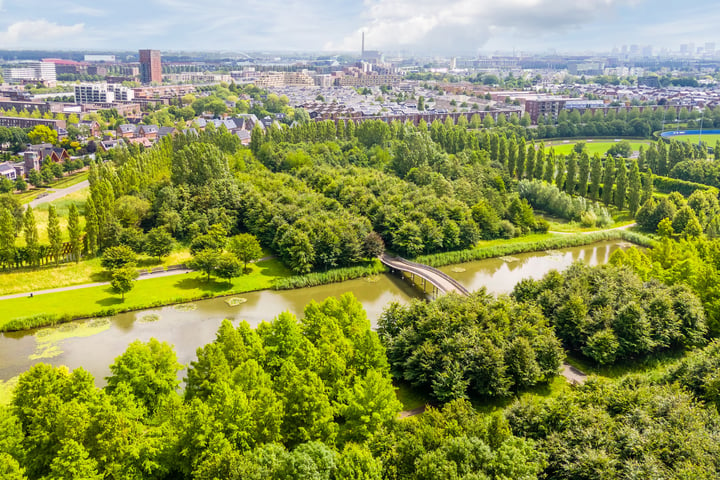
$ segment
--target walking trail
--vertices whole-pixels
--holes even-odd
[[[28,203],[29,207],[35,208],[41,204],[52,202],[89,186],[89,180],[84,180],[84,181],[66,188],[53,190],[45,195],[39,198],[37,198]]]

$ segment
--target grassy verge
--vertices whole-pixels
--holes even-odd
[[[248,266],[250,272],[230,282],[214,279],[207,282],[202,274],[194,273],[142,280],[135,283],[133,290],[127,294],[124,301],[107,286],[93,287],[42,295],[3,300],[0,312],[0,331],[19,330],[50,325],[79,318],[107,316],[122,312],[142,309],[214,297],[271,288],[274,280],[280,277],[289,276],[290,272],[278,260],[269,260]]]
[[[436,267],[522,253],[572,247],[586,245],[601,241],[614,240],[623,240],[644,246],[650,246],[654,244],[653,240],[642,234],[627,230],[610,230],[586,234],[568,235],[558,235],[544,234],[538,238],[534,235],[518,238],[511,242],[499,240],[500,243],[486,242],[472,249],[448,252],[418,257],[415,261]]]
[[[309,274],[289,277],[284,277],[276,279],[273,283],[274,290],[280,290],[310,287],[332,283],[340,282],[382,273],[387,271],[386,267],[376,258],[366,264],[368,265],[334,269],[326,272],[314,272]]]
[[[32,269],[27,268],[3,272],[0,276],[0,295],[6,295],[92,283],[109,280],[104,275],[99,258],[91,258],[77,263],[72,262],[60,264],[59,266],[48,266]],[[156,258],[140,255],[138,261],[138,269],[183,264],[191,258],[188,248],[184,247],[173,252],[159,262]]]
[[[77,184],[83,181],[88,179],[89,173],[87,170],[72,174],[49,184],[48,187],[55,189],[61,189],[69,187]]]

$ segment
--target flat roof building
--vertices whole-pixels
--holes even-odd
[[[159,50],[144,50],[139,50],[141,84],[149,84],[154,82],[158,83],[162,83],[161,55]]]

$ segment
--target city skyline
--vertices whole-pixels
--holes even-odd
[[[566,0],[510,0],[502,2],[447,0],[439,10],[436,2],[425,0],[367,0],[363,2],[310,0],[306,2],[244,2],[222,0],[202,6],[188,0],[151,0],[141,3],[134,0],[124,3],[122,10],[85,1],[0,0],[0,44],[6,49],[76,49],[111,50],[153,47],[162,50],[235,51],[302,51],[355,52],[360,50],[361,33],[365,32],[367,49],[420,53],[458,55],[498,51],[559,52],[608,51],[626,45],[652,46],[655,54],[665,48],[676,52],[683,43],[701,47],[707,42],[720,44],[714,26],[720,18],[708,0],[685,6],[669,0],[588,0],[581,2]]]

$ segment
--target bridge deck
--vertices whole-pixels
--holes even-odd
[[[383,253],[379,258],[383,264],[393,269],[413,274],[418,276],[436,287],[440,292],[445,293],[454,292],[465,296],[469,295],[469,291],[462,285],[454,279],[446,274],[432,267],[425,265],[409,261],[399,257],[392,257]]]

